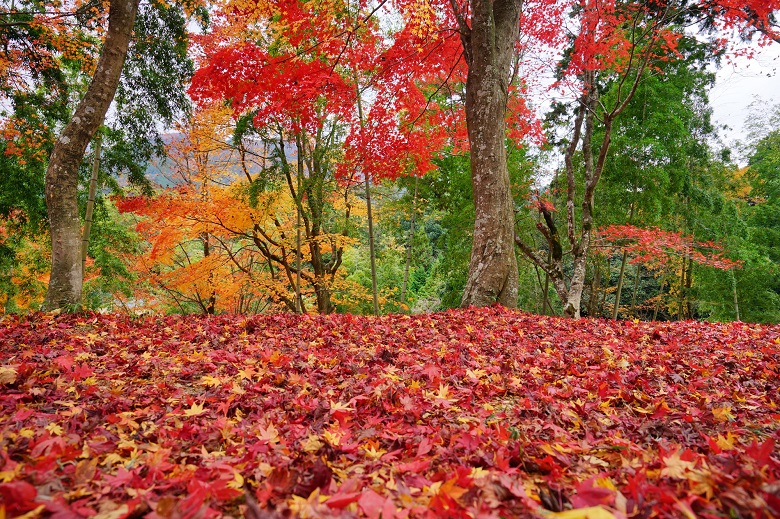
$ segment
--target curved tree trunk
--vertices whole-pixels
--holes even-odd
[[[42,309],[48,311],[59,309],[73,310],[79,308],[81,304],[83,277],[81,262],[81,228],[77,201],[78,171],[88,144],[101,124],[115,94],[129,45],[139,0],[110,0],[109,26],[99,61],[90,86],[55,145],[46,174],[45,193],[52,240],[52,264],[50,281]]]
[[[516,307],[518,291],[518,269],[514,246],[514,205],[511,194],[505,144],[505,116],[512,59],[519,32],[520,0],[475,0],[472,4],[471,28],[459,15],[461,37],[468,66],[466,89],[466,117],[470,147],[472,181],[475,209],[475,224],[468,278],[461,306],[486,306],[497,302],[508,307]]]

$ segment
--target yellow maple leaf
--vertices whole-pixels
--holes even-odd
[[[59,425],[55,423],[49,423],[45,428],[51,434],[55,436],[60,436],[64,432],[63,428]]]
[[[334,447],[339,446],[342,434],[338,432],[324,431],[322,435],[323,439],[329,444]]]
[[[376,460],[382,457],[387,451],[382,449],[376,449],[373,445],[369,448],[364,448],[364,452],[366,457],[372,460]]]
[[[238,471],[234,471],[234,479],[227,483],[227,487],[233,489],[240,490],[244,488],[244,479],[242,475]]]
[[[716,442],[719,447],[724,450],[729,450],[733,449],[738,438],[730,431],[729,431],[725,437],[719,434]]]
[[[330,403],[330,407],[331,411],[338,412],[354,411],[356,408],[350,407],[348,403],[335,402],[331,400]]]
[[[205,412],[204,408],[202,404],[199,404],[193,403],[191,407],[188,409],[184,411],[184,415],[187,416],[196,416],[201,414]]]
[[[473,467],[470,472],[469,477],[474,480],[483,478],[490,475],[490,472],[480,467]]]
[[[259,426],[258,438],[266,441],[270,444],[275,444],[279,442],[279,436],[278,431],[273,424],[270,424],[266,427]]]
[[[210,376],[211,375],[206,375],[201,378],[201,384],[211,387],[217,387],[221,385],[221,381],[219,378]]]
[[[324,443],[320,441],[318,437],[314,435],[310,435],[302,444],[302,449],[304,452],[315,453],[319,451],[324,445]]]
[[[559,512],[553,512],[545,513],[544,517],[559,519],[615,519],[614,514],[605,508],[600,506],[594,506],[592,507],[581,508]]]
[[[691,461],[681,460],[681,451],[676,451],[676,452],[662,459],[667,466],[661,470],[661,476],[679,479],[688,479],[688,472],[695,471],[696,461]]]
[[[717,420],[723,422],[729,421],[733,421],[737,418],[731,413],[732,407],[727,405],[720,408],[713,408],[712,410],[713,414]]]

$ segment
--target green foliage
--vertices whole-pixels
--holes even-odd
[[[96,202],[88,254],[95,261],[88,267],[83,296],[85,309],[116,311],[115,305],[121,300],[132,296],[135,280],[133,274],[128,270],[126,258],[140,253],[140,239],[132,229],[132,223],[128,215],[120,215],[114,205],[108,199],[102,198]]]

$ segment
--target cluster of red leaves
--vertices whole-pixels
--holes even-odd
[[[742,262],[731,260],[723,255],[721,246],[713,242],[697,242],[692,237],[676,232],[665,231],[657,228],[642,228],[630,225],[612,225],[599,230],[598,241],[602,245],[619,247],[626,251],[633,256],[632,263],[640,263],[658,266],[663,266],[669,263],[676,257],[691,259],[699,264],[723,270],[728,270],[741,267]]]
[[[237,115],[255,109],[254,122],[258,129],[275,123],[283,125],[287,131],[299,133],[304,129],[314,134],[322,125],[324,117],[331,116],[346,118],[352,116],[355,92],[339,75],[333,73],[332,67],[319,61],[303,61],[290,54],[272,56],[256,44],[244,43],[243,45],[221,49],[212,56],[208,64],[200,69],[194,77],[189,93],[198,102],[219,102],[224,98],[232,100],[232,107]],[[323,115],[323,103],[327,110]]]
[[[264,517],[566,517],[768,517],[780,515],[780,409],[780,328],[745,324],[611,322],[540,317],[495,307],[417,316],[357,317],[353,316],[159,317],[134,318],[108,315],[7,317],[0,321],[0,505],[11,518],[37,510],[56,518],[169,518],[233,516]]]

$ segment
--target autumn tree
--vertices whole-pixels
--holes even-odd
[[[67,122],[53,145],[50,157],[44,157],[46,172],[46,202],[52,238],[52,273],[44,309],[75,308],[80,307],[83,276],[81,265],[81,235],[78,196],[79,169],[86,149],[95,132],[104,121],[105,114],[114,97],[128,50],[134,55],[150,48],[147,30],[155,24],[144,23],[133,26],[140,6],[137,0],[116,0],[105,7],[89,3],[66,4],[21,2],[2,14],[4,19],[0,24],[0,36],[7,41],[5,57],[16,57],[18,61],[3,61],[0,79],[5,91],[14,90],[11,98],[16,106],[27,90],[35,92],[38,77],[47,85],[54,80],[61,87],[53,92],[65,92],[62,107],[65,116],[59,118]],[[171,46],[167,42],[156,47],[157,52],[148,52],[144,64],[153,64],[156,71],[137,93],[153,89],[160,84],[159,78],[166,78],[187,71],[175,66],[175,60],[184,61],[186,32],[179,30],[175,41],[180,42],[175,52],[164,52]],[[166,4],[152,2],[141,6],[142,13],[153,12],[164,21],[163,26],[183,28],[187,23],[173,13],[196,10],[195,4]],[[67,103],[83,77],[92,78],[72,116],[68,115]],[[174,89],[169,89],[167,95],[160,94],[157,99],[178,100]],[[31,71],[32,81],[19,81],[20,72]],[[14,143],[18,148],[32,134],[21,134]],[[106,164],[128,163],[126,155]],[[139,178],[137,165],[131,177]],[[137,38],[134,43],[131,37],[135,27]],[[179,92],[184,78],[179,75]],[[128,103],[119,102],[118,111]],[[165,122],[165,114],[162,110],[159,114]],[[95,64],[94,57],[97,53],[100,57]],[[149,20],[143,16],[137,20]]]
[[[645,75],[634,97],[614,125],[610,148],[610,158],[606,163],[594,202],[598,209],[594,219],[598,227],[627,224],[642,227],[659,227],[669,230],[691,231],[679,227],[678,210],[689,211],[690,207],[678,205],[677,200],[690,186],[697,173],[714,165],[714,153],[708,144],[715,131],[711,121],[708,91],[714,81],[714,73],[704,68],[719,56],[711,44],[688,38],[679,39],[676,59],[655,63],[653,72]],[[608,256],[600,262],[594,255],[590,262],[591,280],[586,287],[588,314],[594,315],[597,300],[608,303],[614,298],[611,315],[616,318],[622,309],[633,314],[638,302],[641,306],[643,294],[639,289],[643,282],[643,269],[640,264],[628,265],[629,257],[626,250],[617,258],[617,277],[610,276],[609,267],[616,259]],[[601,96],[609,100],[618,88],[613,83]],[[602,125],[595,130],[594,144],[601,143]]]
[[[83,278],[81,267],[81,223],[78,207],[78,170],[87,146],[103,120],[116,91],[130,40],[139,0],[112,0],[109,7],[108,26],[102,51],[89,88],[72,117],[61,133],[50,157],[46,175],[46,199],[52,239],[52,268],[47,295],[42,308],[46,310],[80,307]]]
[[[657,69],[656,63],[676,58],[677,46],[683,35],[676,27],[683,21],[695,20],[701,13],[701,6],[671,2],[662,4],[634,2],[624,2],[606,5],[596,1],[584,3],[576,12],[578,25],[571,35],[571,47],[563,63],[565,78],[577,85],[578,98],[572,132],[565,150],[565,227],[561,230],[553,215],[554,207],[541,198],[536,205],[544,220],[538,227],[547,241],[547,250],[551,251],[549,260],[518,237],[516,242],[522,251],[548,273],[564,306],[564,315],[578,318],[584,286],[589,245],[594,229],[594,195],[609,155],[612,133],[617,119],[630,103],[646,74]],[[727,9],[719,21],[728,26],[739,22]],[[564,267],[566,261],[571,261],[571,276],[566,275]],[[602,92],[611,85],[612,97],[603,97]],[[577,186],[580,168],[583,176],[582,188]],[[593,139],[598,127],[601,134],[600,142]]]

